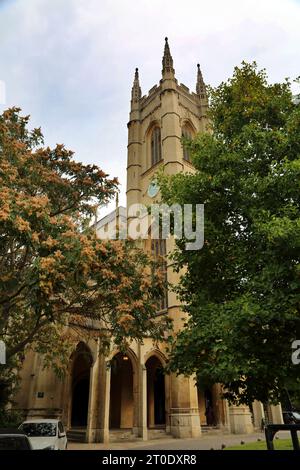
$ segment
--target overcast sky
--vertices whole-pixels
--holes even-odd
[[[31,115],[33,125],[42,127],[46,144],[64,143],[67,147],[75,151],[75,158],[84,162],[95,163],[112,176],[118,176],[121,183],[121,203],[125,205],[127,126],[132,81],[135,67],[139,67],[143,95],[161,79],[161,61],[165,36],[168,36],[178,81],[194,90],[196,77],[196,63],[200,62],[205,82],[216,85],[230,76],[235,65],[239,65],[242,60],[256,60],[261,68],[266,68],[271,81],[281,81],[286,77],[294,78],[300,75],[300,0],[290,0],[125,0],[0,0],[0,80],[6,84],[6,104],[0,104],[0,112],[5,108],[13,105],[20,106],[25,114]]]

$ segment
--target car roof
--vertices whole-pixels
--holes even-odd
[[[18,429],[14,428],[0,428],[0,435],[16,435],[20,436],[27,437],[25,433],[22,431]]]
[[[57,423],[61,420],[57,419],[41,419],[35,418],[37,419],[32,419],[24,421],[22,424],[29,423]]]

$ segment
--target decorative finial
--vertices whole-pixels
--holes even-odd
[[[138,68],[135,68],[135,72],[133,85],[132,90],[132,101],[137,102],[138,102],[141,97],[141,89],[139,81],[139,75]]]
[[[171,55],[167,37],[165,37],[164,56],[163,54],[162,65],[162,74],[164,78],[174,78],[175,72],[174,68],[173,67],[173,60]],[[169,75],[169,77],[166,76]]]
[[[200,68],[200,64],[198,62],[197,67],[197,75],[196,90],[197,94],[202,98],[206,98],[207,96],[206,91],[206,87],[203,78],[202,73]]]

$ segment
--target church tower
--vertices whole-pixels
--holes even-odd
[[[207,114],[208,101],[205,86],[199,64],[196,71],[197,82],[195,92],[190,91],[185,85],[179,84],[175,76],[174,64],[167,37],[165,39],[164,51],[162,61],[162,76],[158,85],[154,85],[146,95],[142,96],[139,78],[139,72],[136,68],[131,95],[131,102],[130,119],[128,125],[127,198],[127,210],[134,204],[140,203],[148,206],[152,203],[158,202],[160,198],[159,188],[153,184],[156,172],[163,167],[165,173],[171,175],[179,172],[194,171],[190,158],[189,152],[182,147],[182,137],[192,138],[200,132],[205,132],[207,124]],[[166,407],[167,419],[167,430],[177,437],[195,437],[200,435],[201,431],[198,408],[198,395],[193,378],[178,377],[170,376],[169,385],[169,399]],[[173,320],[174,329],[177,330],[182,327],[184,313],[182,311],[179,300],[173,292],[169,291],[162,303],[162,313],[167,313]],[[166,240],[152,240],[145,243],[145,249],[149,249],[151,243],[153,253],[163,255],[171,251],[174,246],[174,242],[171,238]],[[176,284],[179,279],[170,266],[166,266],[167,281]],[[139,357],[146,356],[149,346],[146,341]]]
[[[152,87],[147,95],[142,96],[139,78],[139,72],[136,67],[131,95],[131,102],[130,119],[128,125],[127,193],[127,210],[134,204],[140,203],[148,206],[160,200],[159,188],[153,185],[157,171],[163,167],[165,174],[175,174],[179,172],[193,172],[194,168],[190,160],[189,150],[183,148],[182,137],[192,138],[201,132],[205,132],[208,124],[207,116],[208,100],[205,86],[199,64],[197,64],[196,92],[191,92],[184,84],[178,84],[173,64],[173,60],[167,38],[166,37],[162,62],[162,77],[159,84]],[[169,292],[166,303],[169,315],[173,318],[176,325],[180,315],[178,311],[178,300],[173,293]],[[173,239],[168,239],[163,248],[161,243],[158,250],[164,254],[170,252],[174,246]],[[168,268],[168,282],[178,282],[172,270]],[[130,214],[128,218],[130,224]]]
[[[207,124],[206,114],[208,105],[206,90],[199,63],[197,73],[196,92],[191,92],[184,84],[178,84],[176,77],[167,37],[165,39],[165,44],[162,62],[162,77],[158,85],[154,85],[147,95],[142,96],[138,70],[136,68],[131,97],[130,119],[128,125],[128,151],[127,174],[127,207],[135,203],[151,203],[152,200],[148,193],[149,185],[159,167],[163,166],[166,173],[171,174],[183,171],[191,171],[193,168],[189,159],[189,154],[183,150],[181,136],[192,137],[198,133],[205,131]]]

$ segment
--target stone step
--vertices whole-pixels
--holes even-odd
[[[110,442],[120,442],[124,441],[131,442],[137,441],[142,439],[141,438],[136,436],[132,431],[131,429],[114,429],[110,430]],[[148,439],[150,440],[167,438],[171,435],[166,433],[165,428],[154,428],[152,429],[148,429]]]
[[[134,442],[142,439],[133,434],[132,429],[112,429],[109,434],[109,438],[110,442]],[[76,428],[72,428],[67,431],[67,437],[69,442],[81,442],[81,443],[85,442],[86,436],[86,430],[81,428],[77,429]],[[152,429],[148,429],[148,439],[153,440],[166,438],[170,438],[172,436],[166,432],[164,428],[154,428]]]
[[[221,428],[217,426],[213,426],[201,425],[201,429],[202,433],[208,433],[213,435],[216,434],[226,434],[230,432],[227,429]]]
[[[148,429],[148,439],[151,440],[158,439],[169,438],[172,436],[166,432],[165,428],[157,428],[151,429],[152,428]]]
[[[109,434],[109,438],[110,442],[122,442],[124,441],[129,442],[133,442],[138,440],[138,437],[137,437],[133,434],[132,429],[111,429]]]

